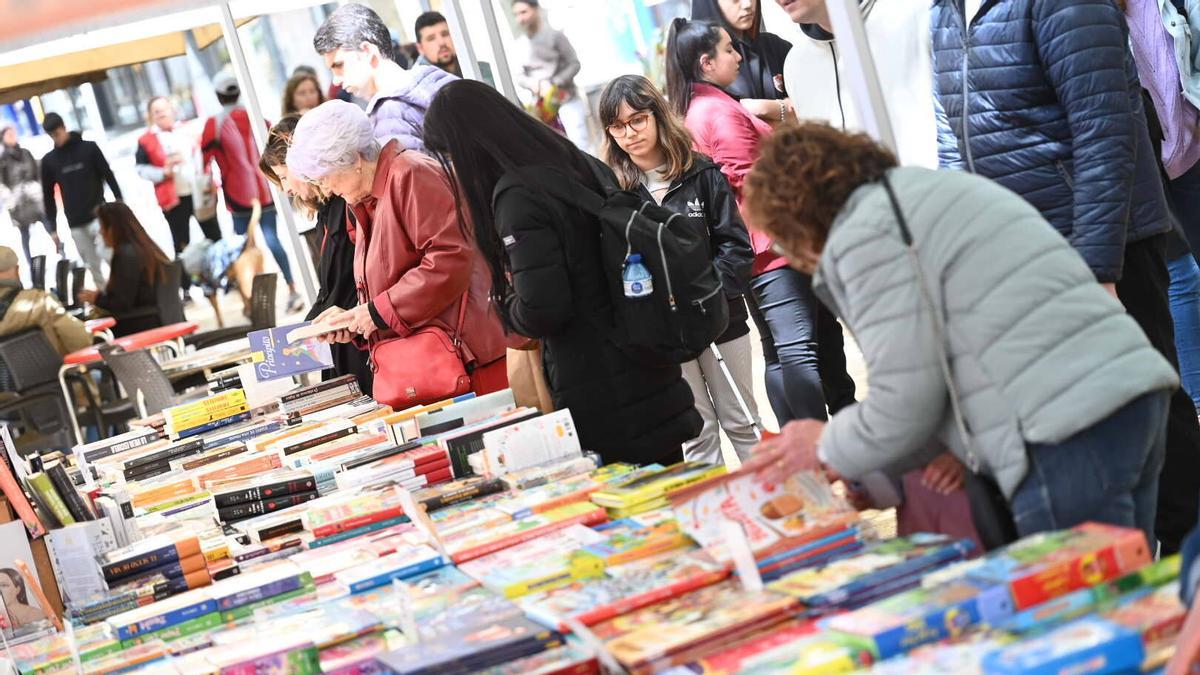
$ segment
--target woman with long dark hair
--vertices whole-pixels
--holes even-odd
[[[109,278],[103,291],[83,290],[77,299],[91,304],[117,319],[113,334],[120,336],[164,325],[157,309],[158,287],[168,282],[167,268],[171,261],[151,239],[129,207],[123,201],[100,204],[96,211],[104,244],[112,253]]]
[[[643,76],[625,75],[610,82],[601,95],[599,114],[605,130],[605,160],[617,175],[621,187],[688,217],[686,221],[699,227],[710,243],[713,261],[720,274],[731,317],[726,331],[716,340],[717,350],[708,350],[682,367],[705,425],[700,435],[684,445],[685,458],[717,463],[721,461],[720,433],[723,428],[739,456],[747,459],[756,441],[757,408],[754,404],[752,358],[747,309],[743,294],[748,292],[753,253],[729,183],[715,164],[693,150],[691,136],[656,87]],[[717,359],[718,352],[726,362],[731,377],[726,378]]]
[[[737,79],[741,58],[725,30],[713,24],[676,19],[670,28],[667,51],[667,86],[669,99],[691,133],[697,150],[711,157],[721,167],[741,207],[745,180],[758,155],[759,146],[772,132],[771,126],[752,115],[724,90]],[[753,298],[764,318],[767,330],[763,336],[768,396],[780,425],[795,419],[826,418],[826,397],[818,367],[818,324],[824,319],[832,323],[827,334],[840,336],[840,328],[812,293],[811,277],[790,268],[775,251],[770,237],[754,229],[752,221],[748,221],[755,257],[752,282]],[[852,381],[848,393],[828,396],[831,411],[853,402]],[[843,345],[832,338],[823,346],[830,352],[840,351]],[[842,367],[840,375],[835,369],[830,381],[849,380]]]
[[[725,89],[757,117],[774,125],[788,120],[791,116],[789,97],[783,87],[784,64],[792,46],[790,42],[763,29],[762,0],[692,0],[692,21],[702,21],[720,26],[730,35],[734,48],[743,60],[737,79]]]
[[[319,81],[315,74],[308,71],[298,70],[289,79],[285,86],[281,108],[284,115],[302,114],[318,106],[326,100]]]
[[[262,153],[259,168],[267,179],[293,198],[297,204],[315,218],[316,230],[320,244],[318,270],[319,292],[306,317],[307,321],[313,321],[336,309],[346,310],[356,306],[358,298],[354,280],[354,244],[351,239],[345,199],[339,196],[323,194],[319,188],[288,171],[285,159],[296,127],[301,117],[297,113],[284,117],[271,128],[267,144]],[[333,361],[332,376],[351,374],[356,377],[364,394],[371,395],[373,375],[368,364],[367,353],[351,343],[331,344]]]
[[[446,85],[433,100],[425,123],[425,145],[437,156],[456,187],[461,226],[474,228],[475,240],[491,270],[493,299],[509,332],[543,341],[545,369],[556,407],[570,409],[583,447],[600,453],[606,462],[673,462],[682,456],[681,445],[699,434],[702,424],[679,366],[647,367],[637,364],[605,336],[613,324],[613,308],[602,263],[598,219],[549,195],[538,185],[537,172],[561,175],[596,193],[617,182],[606,166],[579,151],[571,142],[526,114],[490,87],[467,79]]]

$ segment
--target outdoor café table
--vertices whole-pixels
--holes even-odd
[[[117,324],[117,320],[112,317],[104,317],[102,318],[89,320],[85,322],[85,327],[88,332],[94,335],[104,338],[106,342],[111,342],[114,338],[111,329]]]
[[[111,342],[126,351],[134,351],[160,345],[169,346],[177,356],[183,353],[182,338],[197,331],[200,326],[194,322],[181,322],[151,329],[116,338]],[[72,396],[65,376],[72,371],[84,371],[92,364],[103,361],[97,345],[66,354],[59,374],[60,386],[63,393],[77,444],[83,443],[83,436],[75,412]]]

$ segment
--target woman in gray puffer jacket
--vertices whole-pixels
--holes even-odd
[[[749,220],[772,236],[794,267],[813,272],[816,292],[852,330],[866,359],[870,382],[868,397],[824,422],[793,422],[781,436],[761,445],[755,463],[781,462],[787,470],[824,467],[833,476],[852,479],[880,470],[893,475],[921,466],[947,446],[973,471],[993,476],[1008,500],[1020,535],[1068,527],[1089,520],[1141,528],[1152,544],[1158,479],[1163,461],[1168,394],[1178,386],[1178,376],[1070,246],[1025,200],[993,182],[970,174],[897,167],[893,156],[864,135],[847,135],[820,123],[780,130],[765,145],[748,182]]]
[[[3,199],[14,226],[18,228],[27,265],[31,264],[30,239],[30,225],[42,222],[57,248],[59,244],[53,223],[47,223],[42,206],[42,189],[39,179],[40,174],[38,164],[30,151],[19,145],[16,129],[10,126],[0,128],[0,191],[4,192]]]

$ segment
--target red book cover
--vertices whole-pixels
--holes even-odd
[[[729,569],[702,573],[644,593],[620,599],[615,602],[579,614],[576,618],[585,626],[590,626],[666,600],[681,596],[697,589],[717,583],[730,575]],[[560,625],[558,630],[566,632],[571,629],[565,625]]]
[[[370,513],[364,514],[343,520],[316,527],[312,531],[314,538],[322,538],[375,523],[404,515],[402,507],[394,506]]]
[[[397,463],[408,463],[415,467],[419,467],[426,464],[444,460],[448,460],[448,455],[445,450],[435,445],[430,444],[422,446],[406,452],[383,459],[378,463],[381,465],[389,465]]]
[[[1111,528],[1088,523],[1076,528],[1097,535],[1104,543],[1091,550],[1066,549],[1060,557],[1053,558],[1030,574],[1012,579],[1011,587],[1016,609],[1021,610],[1038,605],[1081,588],[1090,587],[1113,580],[1125,573],[1133,571],[1150,563],[1149,549],[1141,531],[1123,528]]]
[[[426,480],[425,485],[432,485],[448,481],[453,478],[453,474],[452,467],[448,461],[444,464],[439,466],[434,470],[424,474]]]

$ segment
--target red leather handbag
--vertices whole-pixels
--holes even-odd
[[[465,294],[461,299],[457,325],[452,335],[440,327],[433,325],[422,327],[405,337],[389,339],[374,343],[370,349],[371,368],[374,374],[373,398],[399,411],[414,406],[429,404],[462,395],[471,390],[471,378],[465,365],[461,339],[469,295]]]

